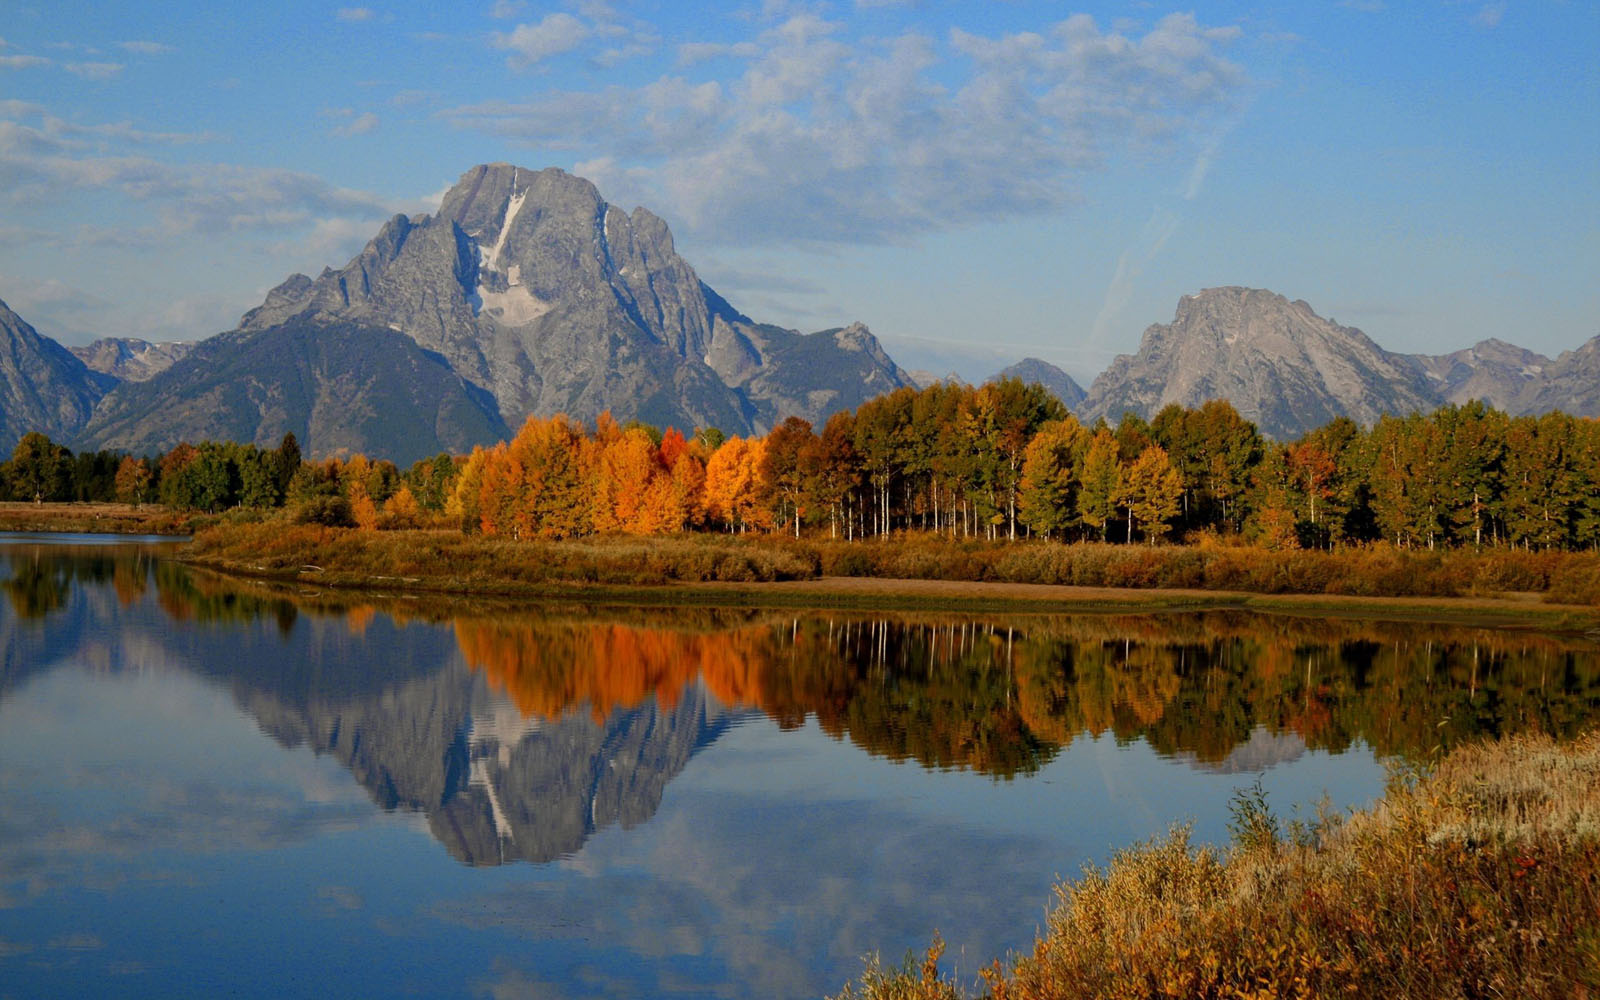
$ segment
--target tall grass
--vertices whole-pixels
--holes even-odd
[[[1120,852],[1107,865],[1059,887],[1046,929],[1030,952],[986,969],[977,994],[964,993],[936,970],[937,950],[918,968],[886,969],[877,962],[838,996],[858,1000],[941,1000],[972,994],[997,1000],[1209,998],[1383,998],[1516,997],[1574,1000],[1600,994],[1600,737],[1593,733],[1563,747],[1540,735],[1462,747],[1445,757],[1430,774],[1399,774],[1378,806],[1343,821],[1328,816],[1313,827],[1280,831],[1259,798],[1235,800],[1235,843],[1226,851],[1190,845],[1186,829]]]
[[[1548,601],[1600,605],[1600,554],[1509,550],[1404,550],[1383,545],[1335,551],[1275,551],[1212,542],[1189,546],[954,540],[924,533],[855,541],[698,533],[663,536],[601,535],[556,542],[465,535],[449,529],[420,529],[370,532],[304,523],[283,516],[256,522],[228,520],[197,535],[193,556],[198,562],[276,573],[311,564],[332,573],[416,578],[444,585],[481,587],[559,582],[630,584],[715,581],[756,582],[830,576],[1008,582],[1092,587],[1197,589],[1275,594],[1322,594],[1379,597],[1446,597],[1536,593]]]

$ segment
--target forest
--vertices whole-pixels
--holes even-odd
[[[1269,549],[1333,549],[1381,541],[1403,549],[1507,547],[1528,550],[1600,550],[1600,422],[1559,413],[1513,418],[1477,402],[1380,420],[1369,429],[1341,417],[1290,443],[1267,439],[1224,400],[1192,408],[1170,405],[1147,421],[1130,413],[1115,425],[1081,423],[1041,386],[1006,378],[977,387],[955,384],[897,390],[830,418],[820,429],[791,417],[762,437],[729,437],[712,427],[685,434],[601,416],[591,427],[561,416],[529,419],[511,440],[464,455],[441,454],[405,469],[361,455],[305,462],[292,434],[274,448],[227,442],[184,443],[159,456],[76,453],[38,433],[24,436],[0,476],[7,499],[30,501],[116,501],[204,511],[284,508],[295,521],[374,530],[431,527],[516,539],[562,539],[598,534],[655,535],[701,530],[851,540],[910,531],[956,538],[1080,540],[1132,544],[1224,538]]]

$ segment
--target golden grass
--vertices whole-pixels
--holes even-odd
[[[1190,845],[1186,829],[1121,852],[1106,865],[1060,887],[1047,927],[1030,952],[985,970],[979,996],[994,1000],[1375,997],[1424,1000],[1446,997],[1515,997],[1581,1000],[1600,993],[1600,737],[1593,733],[1563,747],[1539,735],[1463,747],[1446,756],[1429,775],[1399,774],[1378,806],[1341,822],[1334,817],[1283,835],[1258,800],[1235,800],[1235,844],[1227,851]],[[937,951],[931,949],[921,968],[871,966],[838,996],[858,1000],[945,1000],[966,995],[936,971]]]
[[[316,567],[325,583],[402,582],[430,589],[514,592],[551,584],[657,586],[689,582],[757,583],[810,580],[820,576],[1068,586],[1086,588],[1382,598],[1507,597],[1600,607],[1600,554],[1501,550],[1425,552],[1384,546],[1328,552],[1275,552],[1234,545],[1161,546],[955,540],[922,533],[856,542],[700,533],[657,536],[603,535],[560,541],[518,541],[435,528],[371,532],[301,523],[282,515],[264,520],[230,516],[198,534],[189,558],[206,566],[267,575],[293,575],[306,566]]]

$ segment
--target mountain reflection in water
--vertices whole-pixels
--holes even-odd
[[[575,853],[600,828],[639,825],[657,812],[667,783],[740,717],[759,712],[786,729],[808,722],[875,755],[937,769],[969,769],[1004,781],[1037,772],[1079,736],[1110,734],[1210,770],[1256,770],[1313,748],[1339,753],[1359,740],[1382,755],[1419,759],[1460,740],[1534,728],[1569,736],[1594,719],[1600,707],[1600,659],[1586,639],[1497,630],[1214,612],[1178,614],[992,617],[559,606],[520,608],[404,598],[356,603],[335,594],[302,594],[200,574],[126,547],[64,551],[47,546],[12,546],[4,593],[12,613],[0,617],[0,699],[33,673],[72,655],[107,672],[171,663],[224,684],[265,733],[285,746],[308,746],[339,761],[384,809],[421,812],[434,836],[465,863],[545,862]]]

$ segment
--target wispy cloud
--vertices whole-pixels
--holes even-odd
[[[1475,26],[1486,29],[1492,29],[1498,27],[1506,13],[1506,4],[1502,2],[1483,4],[1470,19],[1471,23]]]
[[[341,137],[351,137],[370,133],[376,130],[380,123],[379,118],[374,112],[366,112],[354,116],[347,122],[332,129],[332,134]]]
[[[1158,207],[1152,213],[1135,242],[1119,256],[1116,268],[1104,294],[1101,308],[1096,316],[1089,340],[1089,347],[1094,349],[1106,344],[1112,333],[1112,327],[1125,311],[1132,299],[1136,283],[1146,267],[1155,259],[1178,230],[1181,220],[1169,210]]]
[[[46,57],[22,54],[0,55],[0,68],[9,69],[24,69],[50,65],[53,61]]]
[[[550,92],[529,102],[495,102],[459,107],[443,113],[458,125],[577,154],[576,167],[614,198],[659,206],[700,237],[719,243],[894,243],[951,227],[1061,208],[1073,202],[1077,178],[1122,151],[1159,149],[1211,129],[1209,122],[1237,101],[1247,83],[1243,71],[1222,54],[1238,30],[1203,26],[1189,15],[1170,15],[1140,36],[1104,31],[1088,16],[1072,17],[1044,32],[992,36],[956,31],[942,41],[911,33],[861,46],[844,43],[837,24],[812,14],[799,14],[733,46],[680,46],[678,57],[686,66],[722,53],[748,60],[741,75],[726,83],[671,74],[643,86]],[[554,49],[546,45],[528,50],[528,58]]]
[[[375,20],[376,13],[372,8],[364,7],[346,7],[337,9],[335,17],[340,21],[348,23],[357,23]]]
[[[103,81],[111,79],[120,74],[125,68],[125,64],[109,62],[75,62],[64,64],[64,68],[70,72],[83,78],[95,81]]]
[[[177,49],[173,46],[158,42],[146,40],[131,40],[116,43],[119,47],[128,52],[143,55],[162,55],[175,53]]]
[[[36,206],[56,199],[64,203],[84,191],[108,191],[150,207],[157,219],[154,232],[170,238],[193,232],[210,233],[287,230],[308,227],[320,219],[352,216],[375,223],[396,209],[392,203],[367,193],[340,188],[310,174],[287,170],[219,164],[170,163],[116,147],[116,143],[171,142],[187,137],[182,134],[149,133],[121,125],[77,125],[50,119],[40,127],[0,119],[0,202]]]

